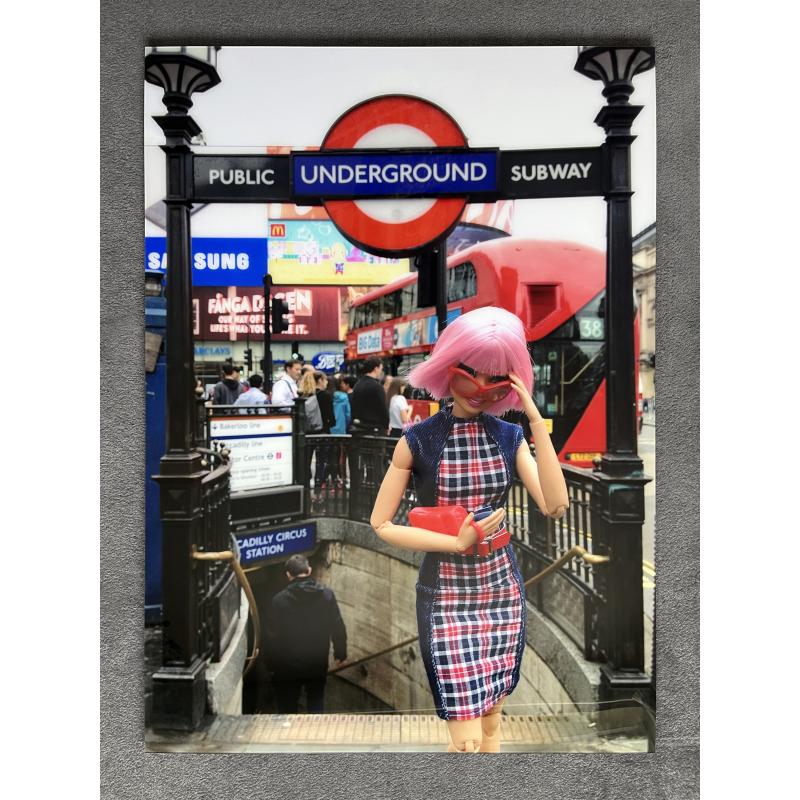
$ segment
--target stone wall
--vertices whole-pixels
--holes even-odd
[[[219,661],[210,663],[206,672],[207,703],[208,709],[212,714],[240,715],[242,710],[243,671],[246,659],[248,642],[247,629],[249,617],[249,607],[244,592],[240,590],[240,608],[239,621],[231,641]]]

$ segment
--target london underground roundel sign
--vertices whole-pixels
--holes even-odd
[[[349,240],[369,251],[397,256],[410,254],[440,239],[454,227],[464,210],[466,197],[430,197],[343,200],[326,199],[323,204],[332,221]],[[338,150],[413,148],[467,148],[466,138],[457,123],[441,108],[420,98],[402,95],[386,95],[366,101],[348,110],[334,123],[323,140],[321,151]],[[383,174],[387,174],[388,164]]]

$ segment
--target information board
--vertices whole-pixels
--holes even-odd
[[[236,416],[211,418],[209,425],[209,439],[224,443],[230,451],[231,473],[230,488],[233,493],[293,484],[292,433],[292,419],[290,415],[258,416],[241,414]]]

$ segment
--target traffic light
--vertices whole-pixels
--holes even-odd
[[[246,348],[244,355],[245,364],[247,368],[248,372],[252,371],[253,363],[253,354],[251,348]]]
[[[425,308],[437,305],[436,304],[438,286],[437,261],[438,256],[435,250],[431,248],[427,248],[419,253],[413,261],[418,274],[418,297],[417,308]]]
[[[273,335],[279,334],[289,329],[289,322],[285,316],[289,311],[288,303],[284,299],[273,297],[271,300],[271,330]]]

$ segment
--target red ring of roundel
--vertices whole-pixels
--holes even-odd
[[[427,101],[415,97],[399,95],[388,95],[367,101],[348,110],[333,125],[324,138],[321,149],[352,149],[360,138],[374,128],[390,124],[403,124],[420,129],[432,139],[438,147],[467,147],[466,138],[456,122],[442,109]],[[395,224],[378,221],[368,216],[351,200],[329,200],[324,202],[325,209],[334,223],[349,240],[370,250],[393,252],[413,250],[435,241],[458,221],[466,204],[466,198],[441,198],[422,216],[408,222]]]

